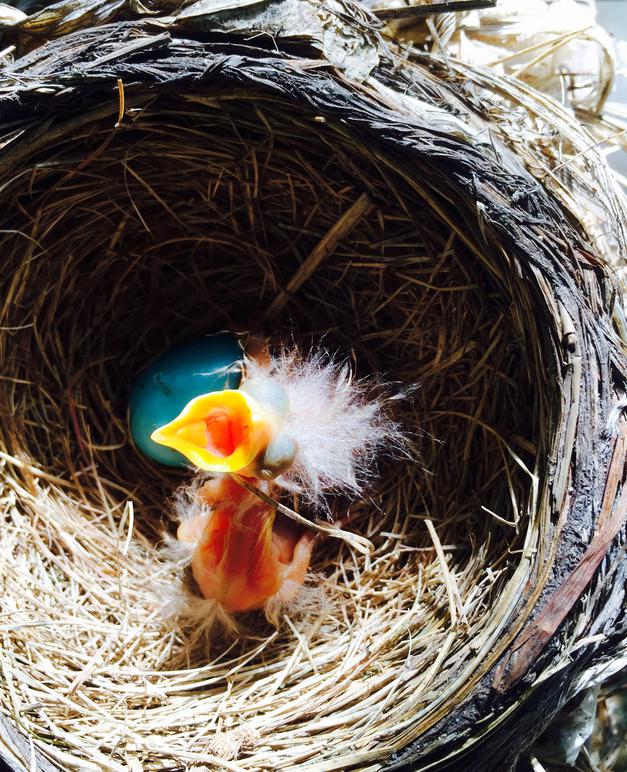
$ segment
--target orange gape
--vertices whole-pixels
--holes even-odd
[[[192,573],[204,597],[218,601],[227,611],[238,612],[262,608],[271,599],[286,603],[294,598],[304,581],[310,561],[314,538],[310,533],[299,534],[289,523],[280,522],[275,511],[226,475],[209,481],[199,491],[200,498],[213,511],[182,523],[178,531],[179,540],[195,543],[192,559]]]

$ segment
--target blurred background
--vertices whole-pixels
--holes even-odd
[[[609,32],[617,43],[618,63],[615,83],[613,91],[610,97],[610,101],[622,106],[627,116],[627,0],[597,0],[597,17],[599,24]],[[622,174],[627,176],[627,151],[618,151],[611,154],[608,158],[610,164]]]

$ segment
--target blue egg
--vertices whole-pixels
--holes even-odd
[[[229,332],[206,336],[173,348],[158,358],[139,375],[132,388],[129,404],[129,421],[131,435],[137,448],[152,460],[171,466],[189,466],[187,459],[176,451],[153,442],[150,438],[154,430],[172,421],[182,410],[188,402],[199,395],[227,388],[239,388],[241,372],[237,365],[243,360],[243,352],[235,337]]]

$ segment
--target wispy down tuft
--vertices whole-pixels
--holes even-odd
[[[325,353],[318,351],[305,358],[295,351],[284,351],[263,364],[248,360],[245,384],[253,384],[256,379],[269,377],[281,384],[289,396],[290,408],[284,429],[297,441],[297,454],[293,465],[276,482],[285,489],[299,492],[309,504],[324,509],[326,494],[361,495],[376,474],[375,461],[378,456],[392,453],[396,455],[406,450],[406,440],[397,422],[391,417],[390,402],[397,397],[386,386],[373,381],[356,379],[348,363],[335,361]]]

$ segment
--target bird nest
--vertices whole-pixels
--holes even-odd
[[[2,628],[0,708],[18,727],[10,742],[16,754],[38,753],[65,769],[172,769],[205,765],[221,769],[378,769],[407,764],[479,764],[483,753],[508,764],[547,721],[585,663],[609,650],[617,633],[618,535],[624,512],[624,427],[616,407],[624,397],[624,360],[611,321],[616,296],[606,268],[553,197],[537,184],[511,152],[461,119],[458,101],[424,67],[382,64],[362,87],[327,67],[262,40],[157,34],[146,23],[111,25],[61,39],[23,58],[3,74],[1,285]],[[165,533],[174,531],[171,494],[189,475],[151,465],[129,440],[125,412],[131,383],[145,364],[180,340],[224,328],[243,332],[262,328],[272,341],[322,346],[350,359],[358,375],[377,374],[413,390],[400,415],[416,449],[413,460],[385,459],[366,501],[337,501],[334,509],[375,546],[368,556],[330,538],[316,551],[301,608],[284,610],[276,628],[254,613],[242,615],[237,635],[168,614],[162,599],[181,581],[181,568],[160,551]]]

